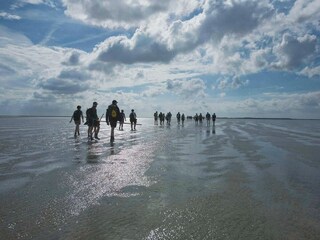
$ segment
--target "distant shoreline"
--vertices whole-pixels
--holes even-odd
[[[320,120],[320,119],[304,118],[280,118],[282,117],[277,118],[269,117],[271,118],[265,117],[266,118],[252,117],[217,117],[217,119],[236,119],[251,120],[249,119],[256,120]],[[33,115],[0,115],[0,118],[15,118],[20,117],[33,118],[31,117],[40,118],[52,117],[57,118],[66,118],[66,117],[70,118],[70,116],[55,116]],[[152,117],[141,117],[144,118],[154,118]]]

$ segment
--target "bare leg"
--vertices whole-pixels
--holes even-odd
[[[111,126],[111,131],[110,142],[114,142],[114,129],[116,128],[112,127]]]
[[[98,135],[100,128],[100,126],[96,126],[95,128],[94,126],[95,138],[98,139],[99,139]]]

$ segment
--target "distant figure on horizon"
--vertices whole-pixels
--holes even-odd
[[[99,121],[99,119],[97,115],[97,109],[96,109],[98,104],[97,102],[93,102],[93,106],[91,108],[87,109],[86,114],[87,121],[88,127],[88,138],[91,140],[93,140],[92,134],[93,134],[94,127],[95,127],[97,123],[95,122]],[[95,132],[95,138],[98,139],[98,132]],[[99,131],[98,129],[97,131]]]
[[[125,120],[126,122],[126,118],[125,115],[124,110],[121,110],[120,115],[119,126],[119,130],[123,130],[123,126]]]
[[[132,109],[129,118],[130,116],[131,130],[131,131],[136,130],[137,118],[137,116],[135,112],[134,113],[134,109]]]
[[[197,113],[196,114],[194,117],[195,123],[198,124],[199,117]]]
[[[177,123],[180,124],[180,122],[181,116],[179,111],[176,116],[177,120]]]
[[[154,124],[157,125],[158,125],[158,114],[157,110],[154,114]]]
[[[159,114],[160,125],[163,125],[164,124],[165,114],[161,112]]]
[[[114,141],[114,129],[116,128],[117,122],[118,121],[120,121],[120,111],[118,106],[117,105],[118,102],[115,100],[113,100],[111,105],[109,105],[106,111],[106,121],[107,125],[110,125],[111,127],[110,142],[113,143]]]
[[[182,124],[183,126],[185,119],[185,117],[184,112],[181,117]]]
[[[207,112],[206,117],[207,122],[207,126],[210,126],[211,118],[211,116],[209,112]]]
[[[171,112],[168,112],[166,116],[167,124],[168,125],[172,124],[171,123],[171,119],[172,115]]]
[[[213,125],[215,125],[216,118],[216,114],[214,112],[212,116]]]
[[[202,113],[200,113],[199,116],[199,120],[200,124],[202,124],[203,118]]]
[[[78,105],[77,108],[77,110],[75,110],[71,118],[70,123],[71,123],[73,119],[74,121],[74,122],[76,126],[75,127],[74,136],[75,138],[78,134],[79,137],[80,134],[80,130],[79,132],[80,127],[79,127],[81,123],[81,119],[82,117],[82,122],[84,122],[84,119],[83,114],[81,110],[81,106]]]

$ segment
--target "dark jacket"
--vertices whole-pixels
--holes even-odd
[[[121,117],[120,115],[120,111],[117,105],[113,104],[112,104],[110,105],[109,105],[106,111],[106,122],[115,122],[120,121]]]

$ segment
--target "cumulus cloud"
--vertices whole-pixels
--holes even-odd
[[[79,65],[80,61],[80,57],[81,55],[79,51],[75,51],[75,50],[66,55],[66,59],[62,61],[62,64],[67,65],[73,66],[78,65]]]
[[[279,62],[275,64],[276,67],[288,69],[295,69],[301,67],[304,62],[308,62],[312,56],[316,53],[317,40],[316,36],[307,34],[302,37],[295,37],[289,34],[284,34],[282,40],[280,44],[274,48],[275,53],[276,53],[280,60]]]
[[[320,76],[320,66],[316,66],[318,67],[305,67],[300,73],[300,74],[305,75],[309,77]]]
[[[259,26],[262,22],[271,17],[274,13],[272,5],[265,1],[207,1],[205,6],[204,13],[204,18],[197,34],[200,36],[199,42],[205,42],[209,39],[213,39],[219,41],[224,35],[242,36],[249,33]]]
[[[160,1],[144,0],[138,0],[134,1],[126,0],[111,0],[107,1],[93,0],[84,0],[80,1],[74,0],[63,0],[63,3],[66,8],[65,13],[71,17],[83,21],[88,24],[96,25],[108,28],[126,28],[137,27],[151,20],[154,16],[158,16],[163,14],[168,17],[170,17],[190,14],[193,10],[199,6],[199,2],[195,0],[184,0],[176,1],[164,0]]]
[[[232,89],[237,89],[248,84],[249,82],[249,80],[242,80],[238,77],[236,76],[235,76],[228,78],[229,77],[225,77],[221,79],[218,79],[217,83],[218,81],[217,87],[213,87],[216,88],[217,88],[221,90]]]
[[[138,62],[161,62],[168,63],[179,54],[193,51],[195,48],[212,40],[219,42],[225,36],[242,36],[253,31],[262,22],[268,18],[274,13],[272,7],[264,2],[256,1],[234,1],[230,2],[222,1],[206,1],[201,13],[194,16],[190,19],[185,20],[181,19],[176,19],[166,22],[165,24],[161,23],[156,26],[150,22],[145,28],[141,27],[137,29],[131,38],[124,36],[113,37],[108,39],[96,47],[95,52],[98,61],[131,64]],[[159,31],[153,31],[154,28]]]
[[[236,104],[237,108],[242,110],[243,112],[250,113],[253,115],[256,115],[272,117],[285,117],[308,118],[318,118],[317,113],[320,109],[320,94],[319,90],[314,92],[300,93],[275,93],[265,94],[263,99],[255,99],[249,98],[245,100],[240,101]]]
[[[138,31],[132,39],[128,39],[128,38],[124,36],[111,38],[107,40],[101,44],[97,46],[96,54],[98,55],[97,60],[104,62],[118,63],[131,64],[139,62],[169,62],[174,56],[173,52],[169,50],[165,44],[157,41],[149,36],[145,32]]]
[[[11,5],[11,9],[15,9],[23,7],[28,4],[33,5],[38,5],[43,4],[53,8],[57,7],[54,0],[18,0]]]
[[[21,18],[20,16],[7,13],[8,12],[0,12],[0,19],[3,18],[1,19],[12,20],[20,20]]]
[[[89,86],[88,84],[81,82],[76,82],[71,79],[61,78],[50,78],[48,79],[42,79],[42,81],[38,83],[38,87],[39,87],[45,90],[48,90],[57,94],[74,94],[88,90]]]
[[[58,77],[58,78],[63,79],[69,79],[79,81],[85,81],[90,79],[90,77],[85,71],[78,69],[63,69],[60,73]]]
[[[314,21],[318,22],[319,21],[320,13],[320,2],[317,0],[296,0],[294,4],[288,15],[288,19],[293,22],[301,23],[306,22]]]
[[[202,79],[196,78],[192,78],[194,79],[184,80],[168,80],[166,83],[167,87],[166,85],[167,90],[177,94],[185,98],[193,97],[202,97],[206,96],[205,91],[206,88],[205,83]]]

